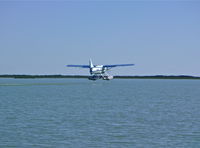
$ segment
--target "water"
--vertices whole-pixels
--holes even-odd
[[[0,148],[12,147],[21,148],[66,148],[107,147],[111,148],[154,147],[189,147],[200,148],[200,81],[196,80],[128,80],[98,81],[95,82],[84,79],[0,79]]]

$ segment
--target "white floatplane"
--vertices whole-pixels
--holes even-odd
[[[96,80],[98,79],[109,80],[113,79],[113,76],[109,75],[108,75],[107,71],[111,69],[111,68],[123,66],[132,66],[135,64],[123,64],[107,65],[93,65],[92,60],[89,60],[89,65],[65,65],[68,67],[84,68],[88,68],[90,71],[91,76],[88,77],[89,80]]]

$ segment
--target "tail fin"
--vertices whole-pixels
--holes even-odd
[[[91,59],[90,58],[89,63],[90,68],[94,67],[94,66]]]

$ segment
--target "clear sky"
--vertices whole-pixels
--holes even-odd
[[[111,64],[132,63],[137,64],[133,67],[114,68],[111,74],[116,75],[155,75],[159,74],[170,75],[181,75],[179,74],[200,76],[200,1],[145,1],[141,2],[137,1],[98,1],[94,2],[90,1],[49,1],[45,1],[41,2],[37,1],[0,1],[0,74],[89,74],[86,69],[66,68],[65,64],[88,64],[89,57],[93,60],[94,64]]]

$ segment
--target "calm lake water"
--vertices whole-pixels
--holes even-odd
[[[156,147],[171,147],[200,148],[200,80],[143,80],[139,79],[103,81],[101,80],[95,82],[84,79],[0,79],[0,147],[5,148],[9,147],[24,148],[96,148],[96,147],[111,148]]]

